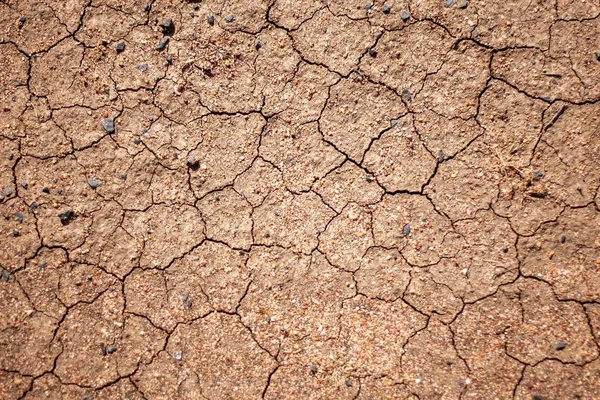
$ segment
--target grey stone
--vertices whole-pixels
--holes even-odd
[[[400,18],[405,22],[409,20],[410,19],[410,15],[408,11],[404,10],[403,9],[400,13]]]
[[[165,49],[169,41],[169,37],[168,36],[164,36],[159,42],[156,46],[156,50],[161,51]]]
[[[110,118],[105,118],[101,121],[101,125],[106,132],[110,134],[111,134],[115,132],[115,126],[114,119]]]
[[[125,49],[125,44],[122,42],[115,44],[115,49],[117,53],[122,53]]]
[[[96,189],[101,186],[101,181],[97,179],[93,178],[88,179],[88,181],[89,186],[93,189]]]

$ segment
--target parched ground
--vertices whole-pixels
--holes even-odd
[[[0,13],[0,399],[600,399],[600,0],[394,0],[369,2],[362,0],[195,0],[1,0]]]

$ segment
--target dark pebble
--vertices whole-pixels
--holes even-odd
[[[35,211],[37,209],[38,205],[36,202],[32,202],[30,206],[29,207],[30,211]]]
[[[117,53],[122,53],[125,49],[125,44],[122,42],[116,44],[115,49]]]
[[[265,233],[264,237],[266,238],[270,238],[270,233]]]
[[[600,51],[596,52],[595,51],[594,55],[597,61],[600,62]]]
[[[225,22],[228,23],[232,23],[234,20],[235,19],[233,15],[228,15],[230,16],[225,17]]]
[[[7,270],[3,269],[2,274],[2,280],[4,280],[6,282],[10,281],[9,280],[9,274]]]
[[[458,3],[457,8],[459,9],[463,9],[467,8],[468,4],[469,4],[468,0],[462,0]]]
[[[198,11],[200,9],[199,5],[194,5],[193,8],[194,11]]]
[[[88,179],[88,181],[89,186],[93,189],[96,189],[101,186],[101,181],[97,179],[92,178]]]
[[[104,343],[100,343],[101,354],[104,356],[106,356],[107,355],[106,348]]]
[[[142,72],[145,72],[148,68],[148,64],[146,63],[142,63],[137,66],[137,69]]]
[[[20,184],[23,189],[27,190],[29,186],[27,182],[23,182]]]
[[[73,218],[74,214],[75,213],[71,210],[65,210],[58,213],[58,217],[59,217],[62,224],[65,225]]]
[[[167,54],[166,60],[168,64],[172,64],[173,62],[172,56],[170,53],[168,56]]]
[[[560,343],[557,343],[555,347],[556,349],[556,350],[560,351],[565,349],[566,348],[566,344],[562,342],[558,342]]]
[[[446,364],[449,366],[453,365],[453,362],[449,360],[448,361],[447,359]]]
[[[5,187],[4,191],[4,195],[7,197],[10,197],[13,193],[13,191],[11,187]]]
[[[106,353],[109,354],[114,354],[112,353],[116,352],[117,348],[115,345],[111,345],[106,348]]]
[[[448,8],[452,6],[456,3],[456,0],[445,0],[443,4],[443,7]]]
[[[21,25],[25,23],[26,21],[26,17],[22,16],[21,16],[18,21],[19,21],[19,22]]]
[[[260,41],[256,41],[255,46],[256,50],[259,50],[262,46],[261,42]]]
[[[156,50],[161,51],[165,49],[169,41],[169,37],[168,36],[164,36],[159,42],[156,46]]]
[[[377,51],[375,49],[371,48],[368,52],[371,57],[376,57],[377,55]]]
[[[543,398],[541,396],[535,395],[533,396],[533,400],[543,400]]]
[[[15,215],[15,219],[20,223],[22,223],[23,219],[23,215],[22,212],[16,212]]]
[[[145,10],[143,11],[149,12],[151,9],[151,5],[149,4],[145,4],[143,8]]]
[[[134,140],[134,144],[139,145],[141,143],[141,139],[139,138],[135,138]]]
[[[166,18],[162,20],[161,20],[159,24],[161,30],[164,35],[171,35],[174,33],[175,27],[173,22],[171,18]]]
[[[369,181],[369,183],[374,181],[374,178],[371,176],[366,176],[365,179],[368,183]]]
[[[317,372],[317,367],[314,365],[312,365],[309,367],[311,372],[314,374]]]
[[[438,153],[438,158],[439,162],[443,162],[445,159],[445,155],[443,151],[443,150],[440,149]]]
[[[209,25],[214,25],[215,18],[213,14],[211,14],[207,17],[207,21]]]
[[[560,242],[564,244],[566,241],[566,236],[564,235],[563,234],[560,238]]]
[[[126,180],[127,178],[127,174],[121,174],[120,177],[122,180]]]
[[[391,8],[389,6],[385,5],[382,8],[382,12],[385,14],[389,14],[391,12]]]
[[[186,291],[181,294],[181,298],[182,302],[185,302],[189,300],[189,293]]]
[[[411,227],[410,223],[407,223],[403,228],[403,232],[404,236],[408,236],[409,235],[411,231]]]
[[[400,18],[405,22],[409,20],[410,19],[410,15],[408,11],[404,10],[403,9],[400,13]]]
[[[15,229],[13,229],[12,233],[13,237],[17,237],[21,235],[20,234],[19,230]]]
[[[409,90],[405,88],[406,89],[403,89],[401,94],[403,99],[407,102],[411,102],[412,100],[412,96]]]
[[[198,160],[195,159],[194,155],[189,155],[187,159],[186,164],[189,168],[193,170],[197,170],[199,168],[199,164]]]
[[[345,384],[347,387],[351,387],[352,385],[352,381],[351,381],[347,379],[345,380]]]
[[[502,251],[505,253],[509,252],[507,251],[509,250],[507,246],[503,246]]]
[[[543,173],[540,171],[534,171],[533,174],[533,178],[537,180],[537,179],[541,179],[543,177]]]
[[[110,134],[114,133],[115,131],[115,124],[113,119],[111,118],[105,118],[101,121],[101,125],[106,132]]]
[[[47,194],[51,193],[50,192],[50,189],[48,187],[44,187],[42,190],[42,192],[46,193]]]
[[[190,17],[193,17],[191,18],[195,17],[195,13],[194,12],[191,12],[189,13]]]

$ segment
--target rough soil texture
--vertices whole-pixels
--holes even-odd
[[[0,17],[0,399],[562,399],[600,400],[600,0],[374,0],[195,0],[1,0]]]

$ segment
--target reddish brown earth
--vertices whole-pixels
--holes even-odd
[[[199,1],[150,0],[2,0],[0,4],[0,399],[600,399],[600,0],[467,1],[463,0],[356,1],[340,0]]]

